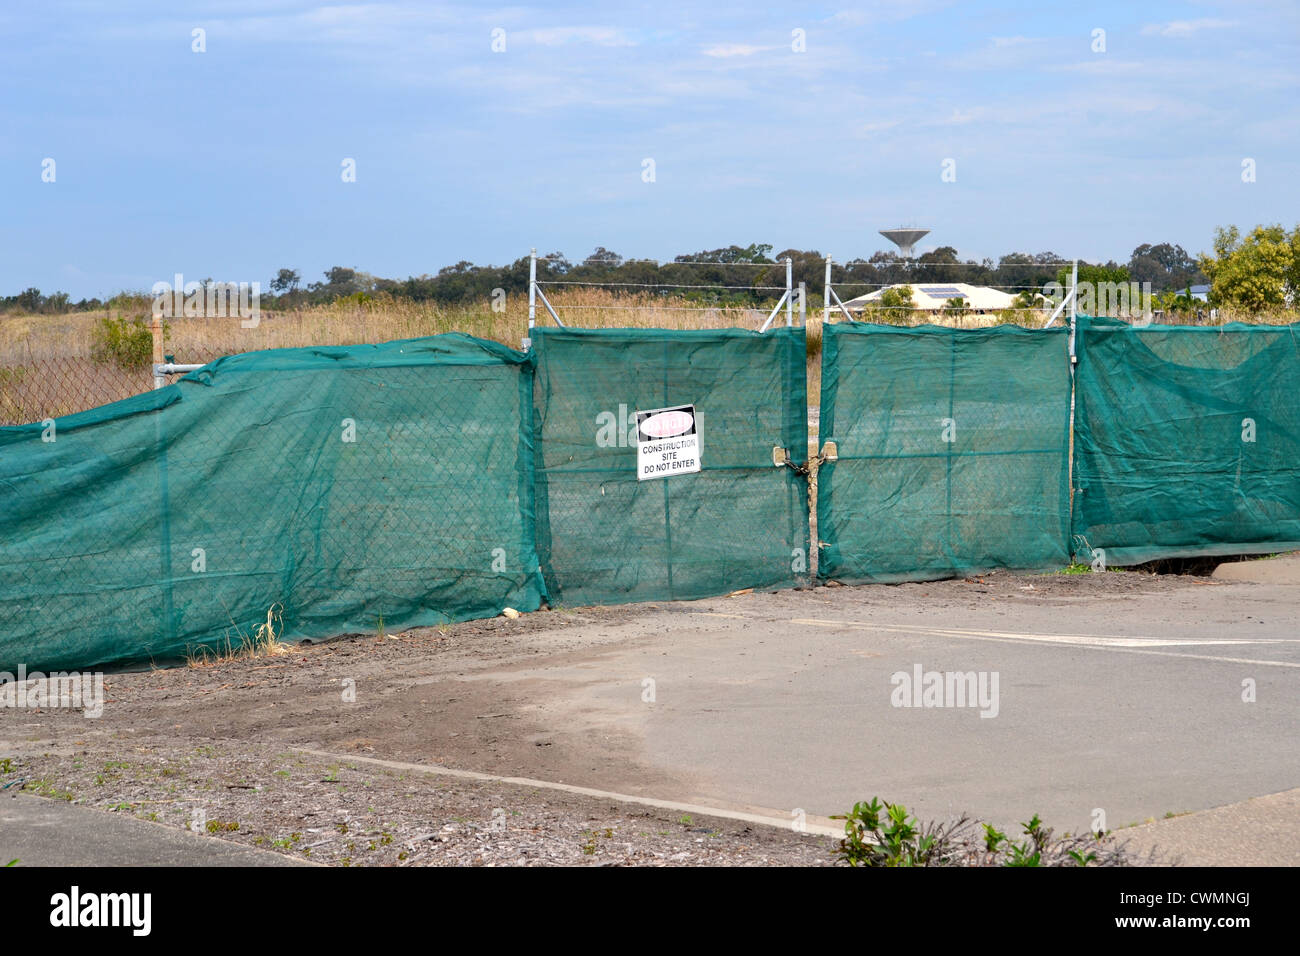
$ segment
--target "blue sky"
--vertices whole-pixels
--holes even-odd
[[[877,229],[912,223],[933,230],[917,251],[949,244],[970,258],[1025,251],[1124,261],[1138,242],[1178,242],[1194,253],[1209,248],[1215,225],[1300,221],[1300,10],[1291,2],[946,3],[935,0],[772,6],[715,2],[512,6],[228,0],[196,4],[49,1],[0,7],[0,295],[32,286],[81,298],[185,277],[267,283],[279,266],[298,268],[308,282],[336,264],[391,277],[430,273],[459,260],[501,264],[537,248],[581,258],[599,244],[634,257],[659,257],[735,243],[818,249],[843,260],[884,248]],[[343,159],[356,161],[356,182],[342,182]],[[206,53],[192,52],[194,29],[205,30]],[[941,181],[944,159],[955,160],[956,182]],[[1256,182],[1241,181],[1245,158],[1255,160]],[[55,182],[41,181],[46,158],[55,160]],[[504,30],[505,52],[491,50],[496,29]],[[642,181],[645,159],[654,160],[654,182]]]

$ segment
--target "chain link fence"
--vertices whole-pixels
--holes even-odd
[[[1285,551],[1300,547],[1300,326],[1132,327],[1119,322],[1081,317],[1079,322],[1073,544],[1079,559],[1102,566],[1128,565],[1162,558]]]
[[[540,328],[536,330],[535,436],[539,555],[551,599],[568,605],[698,598],[744,588],[774,588],[806,583],[809,576],[806,476],[772,462],[775,447],[802,463],[807,443],[804,329],[690,331]],[[671,408],[689,408],[699,455],[699,474],[644,478],[636,413]]]
[[[122,400],[152,388],[152,374],[148,368],[124,368],[112,363],[95,362],[88,357],[16,360],[12,358],[0,362],[0,426],[21,425],[60,417]]]
[[[912,328],[853,323],[824,327],[820,441],[836,443],[837,457],[818,468],[818,532],[822,545],[819,576],[844,581],[892,581],[934,579],[1000,568],[1031,570],[1059,567],[1067,563],[1070,382],[1066,329],[1030,330],[1009,326],[967,331],[930,326]]]
[[[223,358],[175,385],[53,422],[0,430],[0,669],[163,662],[241,647],[271,615],[289,639],[437,624],[538,607],[543,592],[534,551],[530,437],[524,428],[531,402],[531,358],[495,343],[451,335],[375,346],[279,350]]]
[[[271,616],[289,640],[441,623],[542,606],[695,598],[747,588],[795,587],[816,576],[845,582],[931,579],[997,568],[1044,570],[1101,552],[1126,563],[1167,556],[1277,550],[1300,546],[1300,351],[1296,327],[1146,328],[1080,318],[1073,391],[1068,329],[900,327],[847,322],[824,326],[820,363],[805,330],[538,329],[529,353],[458,333],[360,346],[275,349],[219,358],[191,351],[182,362],[214,361],[168,387],[151,391],[149,373],[88,364],[60,379],[55,361],[0,365],[9,416],[27,423],[0,429],[0,668],[166,662],[240,646]],[[700,472],[656,478],[641,463],[642,416],[664,409],[690,409]],[[818,440],[825,462],[809,447],[806,373],[822,368]],[[815,476],[816,534],[810,542],[809,481]],[[114,388],[140,393],[105,405]]]
[[[96,408],[140,394],[155,387],[151,364],[131,366],[82,354],[62,358],[0,359],[0,427],[40,422]],[[217,360],[230,352],[218,348],[207,347],[192,350],[176,359],[187,364],[202,365]],[[164,375],[165,383],[176,382],[179,374]]]

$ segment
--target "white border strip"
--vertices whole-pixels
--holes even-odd
[[[682,813],[720,818],[774,827],[792,832],[837,837],[844,837],[844,824],[837,825],[828,818],[807,815],[803,829],[799,831],[794,830],[792,818],[784,818],[775,810],[762,814],[620,793],[530,778],[508,777],[435,765],[417,764],[315,750],[296,746],[296,752],[347,763],[355,762],[396,770],[419,772],[471,780],[537,788],[652,807]]]

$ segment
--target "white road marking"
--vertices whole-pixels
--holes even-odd
[[[793,624],[917,634],[950,638],[1036,644],[1050,644],[1179,658],[1255,665],[1300,668],[1300,662],[1279,661],[1221,656],[1173,653],[1151,649],[1159,647],[1221,645],[1300,644],[1300,639],[1227,640],[1223,639],[1176,639],[1074,635],[1031,634],[958,628],[940,628],[915,625],[889,625],[870,622],[817,619],[792,619]]]
[[[1112,637],[1092,635],[1073,635],[1039,634],[945,627],[924,627],[917,625],[890,625],[867,622],[844,622],[819,619],[796,619],[794,623],[802,623],[824,625],[849,624],[893,631],[930,633],[948,636],[970,636],[991,637],[1110,647],[1145,647],[1199,645],[1300,643],[1300,639],[1191,639],[1128,637]]]
[[[296,747],[298,752],[347,763],[357,762],[397,770],[419,772],[487,782],[501,783],[552,790],[669,810],[675,812],[714,817],[770,826],[793,831],[793,816],[765,808],[759,813],[633,795],[530,778],[512,777],[426,764],[418,764]],[[845,833],[843,824],[836,824],[828,818],[807,814],[802,832],[826,836],[842,837]]]

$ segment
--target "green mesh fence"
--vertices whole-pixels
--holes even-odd
[[[551,600],[569,605],[703,597],[748,587],[775,588],[807,580],[808,517],[806,480],[786,467],[773,467],[773,446],[783,447],[800,464],[807,457],[806,351],[804,330],[782,328],[763,334],[745,331],[576,330],[536,329],[536,476],[539,556]],[[702,469],[697,473],[638,480],[635,412],[694,405]]]
[[[839,323],[824,327],[820,442],[836,441],[839,460],[822,464],[818,476],[819,577],[850,581],[893,581],[935,579],[1001,567],[1025,570],[1059,567],[1067,562],[1068,502],[1067,470],[1070,387],[1066,329],[1030,330],[1008,326],[969,331],[931,326],[909,328],[859,323]]]
[[[539,607],[542,586],[532,543],[531,358],[502,346],[456,334],[373,346],[280,350],[224,358],[164,389],[44,424],[0,429],[0,669],[74,667],[174,660],[201,647],[236,647],[278,606],[286,638],[317,637],[494,615],[507,605],[526,611]]]
[[[1110,320],[1080,318],[1077,345],[1075,452],[1074,545],[1081,558],[1089,559],[1100,549],[1108,566],[1131,564],[1163,557],[1280,551],[1300,546],[1300,326],[1132,327]]]
[[[447,622],[540,606],[696,598],[748,587],[778,588],[808,581],[807,478],[772,461],[775,447],[800,464],[808,454],[804,331],[538,330],[531,356],[460,334],[358,347],[280,350],[223,358],[169,387],[52,422],[0,429],[0,670],[66,668],[168,661],[239,646],[275,609],[287,640]],[[1067,479],[1070,391],[1066,330],[900,328],[854,323],[825,326],[819,440],[836,442],[839,456],[819,469],[817,517],[821,577],[849,581],[925,580],[996,568],[1047,569],[1068,561],[1070,533],[1081,558],[1103,551],[1111,565],[1168,556],[1300,548],[1300,352],[1295,327],[1141,328],[1086,317],[1079,322],[1073,525]],[[699,469],[637,479],[648,435],[664,409],[689,409],[690,435],[667,431],[669,445],[689,436]]]

